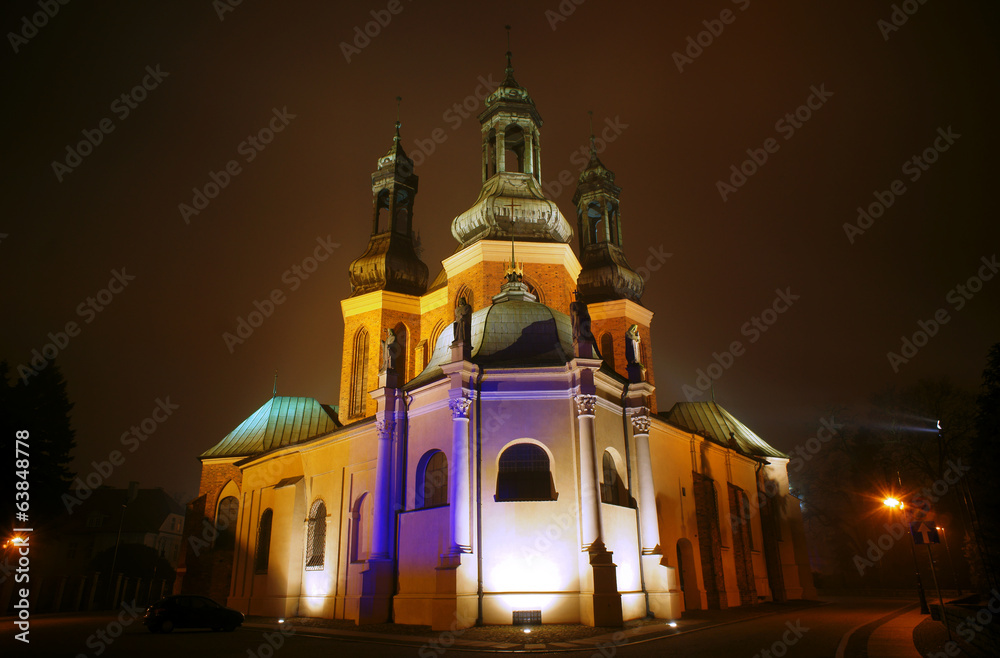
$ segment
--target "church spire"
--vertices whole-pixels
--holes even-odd
[[[638,303],[644,287],[643,279],[629,266],[622,249],[622,230],[619,206],[620,187],[616,185],[614,173],[605,167],[598,157],[593,132],[591,111],[591,143],[590,160],[579,178],[573,202],[577,207],[579,240],[582,269],[578,279],[578,285],[581,301],[591,303],[622,299],[629,299]]]
[[[510,28],[508,24],[505,76],[499,87],[487,96],[484,109],[478,117],[482,135],[482,189],[474,206],[454,219],[452,225],[452,234],[464,247],[480,240],[506,240],[512,238],[529,241],[566,243],[572,239],[572,228],[553,201],[549,200],[542,189],[540,132],[542,119],[528,91],[515,80],[510,47]]]
[[[414,251],[413,206],[418,187],[418,176],[413,172],[414,164],[403,149],[400,136],[399,105],[402,97],[397,97],[397,117],[392,144],[388,152],[378,160],[377,169],[372,175],[373,211],[371,236],[365,253],[351,264],[349,270],[353,297],[379,290],[419,295],[427,289],[428,269]]]

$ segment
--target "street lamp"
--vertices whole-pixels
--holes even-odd
[[[911,542],[911,553],[913,560],[921,612],[923,614],[929,614],[930,612],[927,602],[917,562],[913,537],[908,526],[905,531],[910,534]],[[892,510],[897,510],[902,511],[905,505],[899,500],[893,497],[888,497],[882,503]]]
[[[951,556],[946,533],[944,527],[940,526],[936,526],[936,528],[943,540],[944,545],[949,566],[952,572],[954,582],[960,597],[963,593],[957,578],[957,572],[954,566],[953,560]]]

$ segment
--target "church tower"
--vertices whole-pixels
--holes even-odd
[[[597,154],[592,133],[590,159],[579,179],[573,202],[577,209],[579,244],[582,269],[578,278],[578,299],[587,304],[592,321],[592,332],[596,339],[605,362],[622,376],[629,377],[625,333],[635,324],[640,337],[638,359],[644,368],[643,380],[653,383],[650,325],[652,313],[643,307],[640,301],[644,286],[641,276],[630,267],[623,250],[623,233],[619,199],[622,188],[615,184],[615,174],[602,163]],[[649,403],[655,407],[655,401],[651,398]]]
[[[376,405],[368,393],[378,386],[378,372],[385,366],[380,361],[381,343],[392,329],[399,351],[395,366],[401,384],[424,366],[413,362],[414,345],[420,333],[420,297],[427,289],[428,268],[418,257],[414,248],[413,209],[418,187],[418,177],[414,172],[414,162],[405,154],[400,141],[400,124],[398,120],[392,145],[386,155],[378,160],[377,169],[372,175],[372,195],[373,202],[372,231],[366,251],[349,266],[352,296],[342,301],[345,325],[339,418],[345,423],[373,415]]]
[[[513,241],[519,266],[523,266],[523,283],[541,302],[568,314],[580,266],[569,244],[573,234],[571,225],[553,201],[547,198],[541,186],[542,159],[541,138],[542,119],[527,89],[516,81],[508,43],[507,64],[503,81],[485,100],[485,107],[478,117],[482,138],[481,165],[482,187],[474,205],[452,220],[452,233],[461,246],[457,253],[444,261],[444,275],[449,291],[449,306],[453,308],[459,296],[464,296],[475,311],[485,307],[504,281]]]

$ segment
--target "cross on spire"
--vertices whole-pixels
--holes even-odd
[[[397,115],[395,125],[395,131],[394,141],[398,142],[400,139],[400,127],[401,129],[400,114],[401,96],[396,96],[397,106]]]
[[[506,73],[513,73],[512,60],[511,62],[512,55],[510,45],[510,33],[511,27],[508,23],[505,27],[507,34],[507,50],[506,54],[507,62],[507,68]]]

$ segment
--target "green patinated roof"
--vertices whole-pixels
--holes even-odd
[[[727,411],[715,402],[680,402],[675,404],[666,417],[670,423],[683,429],[699,434],[724,447],[735,448],[741,452],[762,457],[788,458],[787,455],[775,449]],[[730,437],[735,440],[735,446],[731,445]]]
[[[471,330],[472,340],[472,362],[487,367],[548,366],[566,364],[573,354],[572,325],[570,317],[538,302],[509,299],[491,305],[472,314]],[[443,375],[441,366],[451,361],[450,345],[453,339],[453,331],[449,325],[440,335],[428,366],[403,388],[411,389],[435,380]]]
[[[235,457],[258,454],[274,448],[296,444],[332,431],[341,426],[337,419],[336,408],[320,404],[315,398],[275,396],[266,402],[217,444],[200,455],[200,458]]]

